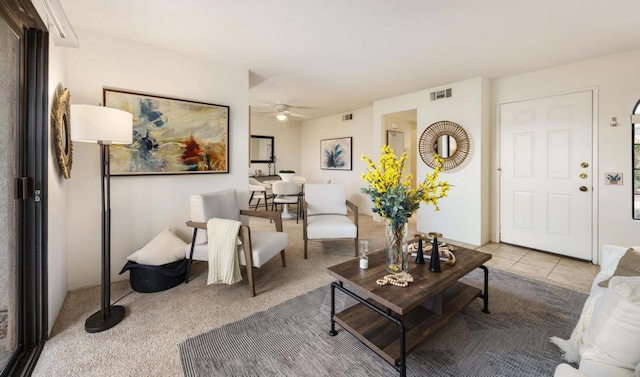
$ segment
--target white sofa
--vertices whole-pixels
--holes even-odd
[[[601,287],[597,284],[609,278],[614,274],[620,260],[628,249],[627,247],[605,245],[601,247],[600,260],[600,270],[594,279],[590,290],[590,294],[584,305],[583,311],[571,337],[568,341],[556,338],[552,338],[552,342],[557,345],[566,352],[565,357],[570,361],[579,361],[579,367],[577,370],[568,364],[560,364],[555,371],[554,377],[625,377],[638,376],[637,371],[630,369],[623,368],[587,358],[581,356],[589,353],[589,346],[582,343],[582,333],[586,329],[594,310],[597,306],[600,299],[604,294],[607,288]],[[640,247],[632,247],[639,251]]]

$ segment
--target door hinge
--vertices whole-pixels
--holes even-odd
[[[28,177],[19,177],[15,178],[14,189],[14,199],[19,200],[25,200],[29,197],[30,187],[30,181]]]

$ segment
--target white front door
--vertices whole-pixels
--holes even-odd
[[[592,91],[575,93],[500,105],[501,168],[500,181],[500,240],[504,242],[588,260],[592,258]]]

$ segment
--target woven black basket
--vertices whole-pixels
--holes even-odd
[[[128,270],[130,271],[130,284],[134,291],[146,293],[158,292],[172,288],[184,282],[187,275],[187,259],[183,259],[178,261],[158,266],[143,265],[132,261],[128,261],[120,272],[121,274]]]

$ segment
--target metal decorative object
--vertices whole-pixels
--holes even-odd
[[[444,160],[442,170],[451,170],[461,165],[466,159],[469,154],[470,148],[470,140],[468,135],[464,129],[459,125],[450,121],[439,121],[427,127],[420,137],[419,144],[419,152],[422,159],[430,168],[435,168],[434,153],[438,153]],[[446,146],[446,150],[451,150],[450,155],[443,155],[438,149],[442,150],[442,146],[437,145],[447,139],[451,144]]]
[[[66,87],[58,95],[54,104],[53,115],[53,132],[57,159],[61,172],[65,179],[69,179],[72,165],[72,151],[70,111],[70,92]]]
[[[430,266],[429,270],[432,272],[441,272],[440,260],[440,256],[438,248],[438,238],[442,238],[442,234],[435,232],[429,232],[429,236],[433,238],[432,255],[431,254]]]
[[[425,264],[423,249],[423,240],[425,241],[427,240],[426,235],[425,235],[421,233],[417,233],[416,235],[415,233],[415,239],[417,240],[418,244],[418,245],[415,262],[417,264]]]

